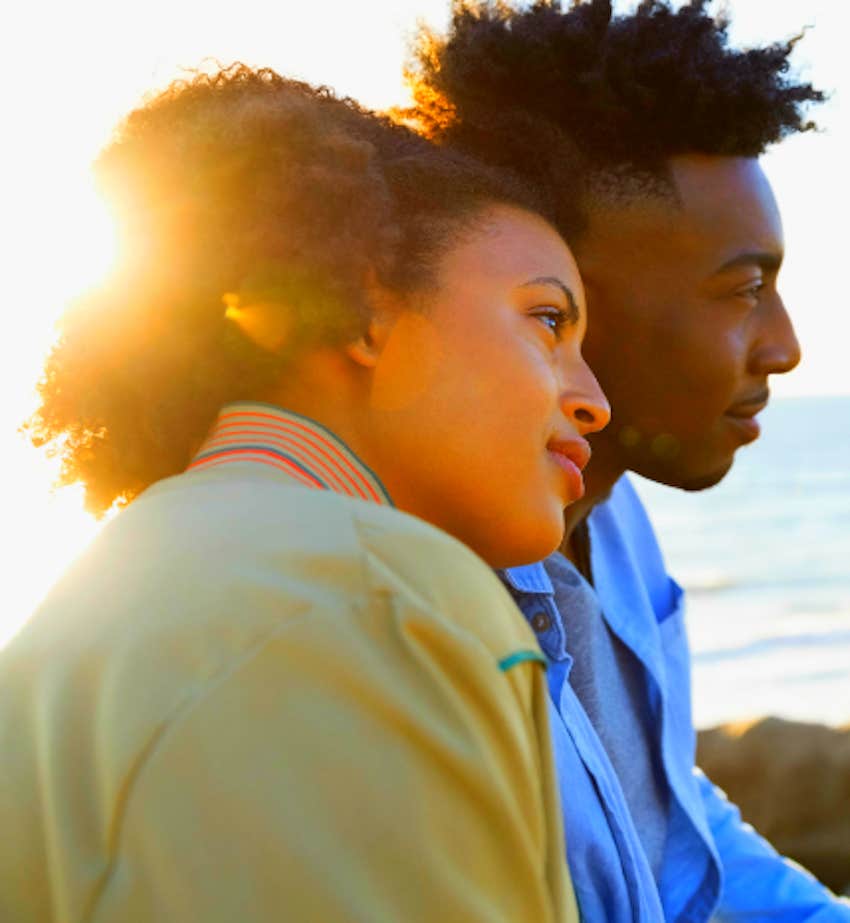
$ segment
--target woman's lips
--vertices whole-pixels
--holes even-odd
[[[548,453],[564,474],[567,484],[567,499],[569,503],[581,498],[584,494],[585,488],[582,471],[590,459],[590,448],[585,440],[579,438],[566,440],[553,440],[547,446]]]

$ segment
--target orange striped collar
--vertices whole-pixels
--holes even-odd
[[[392,501],[379,479],[340,439],[318,422],[272,405],[254,402],[240,402],[225,405],[206,439],[187,470],[202,470],[228,464],[257,464],[277,469],[308,487],[334,491],[353,497],[392,506]]]

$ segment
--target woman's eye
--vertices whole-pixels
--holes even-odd
[[[562,330],[568,319],[567,312],[557,307],[549,307],[539,309],[532,314],[555,334],[556,338],[560,338]]]

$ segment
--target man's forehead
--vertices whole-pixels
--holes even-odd
[[[670,193],[630,196],[617,199],[606,197],[590,203],[588,228],[584,239],[575,242],[580,263],[601,245],[601,249],[627,250],[633,257],[654,260],[675,259],[688,252],[706,261],[705,270],[712,270],[747,253],[768,254],[774,262],[781,260],[783,245],[781,220],[769,182],[756,159],[705,155],[680,155],[669,161]]]
[[[721,211],[735,208],[742,203],[754,203],[765,210],[776,209],[774,196],[769,182],[757,158],[710,155],[688,154],[672,157],[668,163],[669,175],[674,185],[676,197],[684,210],[697,209],[704,211]]]

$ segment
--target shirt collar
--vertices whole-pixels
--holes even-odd
[[[568,675],[572,660],[566,648],[566,631],[563,619],[555,600],[555,591],[550,577],[544,566],[543,562],[506,569],[497,573],[510,591],[517,605],[535,633],[539,644],[549,661],[563,661]]]
[[[511,589],[524,594],[543,594],[554,595],[554,589],[550,578],[544,567],[543,562],[509,568],[499,572],[502,579]]]
[[[334,491],[352,497],[391,506],[392,500],[378,477],[332,432],[316,421],[273,405],[255,402],[241,402],[224,405],[209,434],[187,469],[200,470],[230,464],[255,464],[277,469],[307,487]]]

